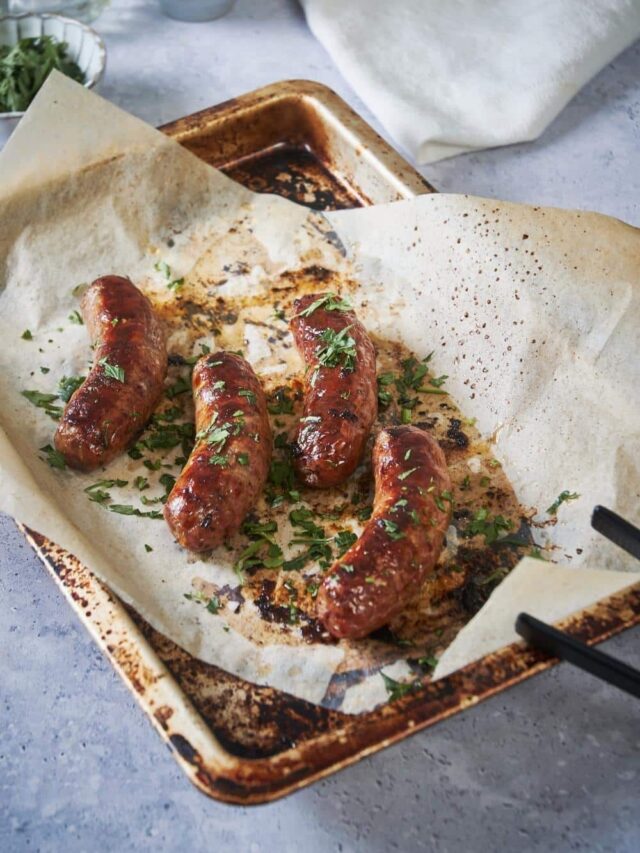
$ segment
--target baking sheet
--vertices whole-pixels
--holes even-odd
[[[450,372],[449,388],[488,437],[509,416],[497,443],[504,466],[512,477],[524,479],[543,448],[561,462],[544,467],[537,494],[546,506],[567,485],[582,495],[581,500],[562,508],[561,522],[549,531],[576,563],[584,560],[593,544],[575,536],[581,525],[579,508],[587,490],[608,485],[610,496],[637,494],[637,472],[627,470],[611,480],[607,466],[634,436],[632,403],[604,414],[592,431],[604,458],[593,458],[594,477],[587,478],[579,465],[574,483],[562,478],[575,472],[563,466],[560,438],[579,428],[578,407],[555,412],[550,358],[563,373],[578,373],[577,394],[586,394],[590,366],[599,363],[592,396],[602,401],[606,371],[615,369],[621,383],[611,402],[632,401],[633,364],[621,356],[637,328],[637,293],[633,292],[633,264],[637,262],[637,232],[600,217],[544,211],[446,196],[429,206],[417,203],[319,218],[279,200],[252,196],[165,141],[163,137],[90,95],[83,99],[66,83],[51,81],[62,89],[39,99],[0,170],[6,188],[19,187],[15,196],[3,196],[12,216],[3,250],[7,253],[3,315],[7,339],[17,339],[6,352],[4,399],[9,401],[10,416],[5,423],[13,445],[2,453],[6,481],[9,511],[73,550],[159,628],[193,653],[254,680],[272,684],[317,701],[336,659],[336,648],[266,646],[260,660],[234,634],[214,630],[212,617],[175,605],[185,589],[175,583],[176,561],[182,558],[159,522],[120,518],[90,506],[70,473],[64,501],[76,529],[70,527],[46,494],[60,492],[61,478],[35,458],[33,449],[51,438],[51,421],[14,397],[34,365],[25,365],[17,317],[37,334],[61,328],[64,344],[46,353],[52,376],[78,369],[88,359],[84,330],[65,321],[74,304],[70,284],[113,270],[114,259],[159,301],[168,300],[165,282],[150,272],[162,245],[162,259],[179,275],[211,277],[243,259],[246,265],[228,286],[245,292],[313,259],[347,278],[357,277],[354,298],[369,328],[382,334],[396,332],[420,354],[426,354],[425,338],[438,344],[437,369]],[[529,311],[515,312],[515,322],[529,331],[548,330],[553,346],[539,352],[526,335],[514,335],[500,305],[501,327],[486,339],[477,330],[498,323],[481,299],[495,297],[495,286],[483,289],[477,262],[498,265],[506,294],[523,278],[541,266],[555,302],[545,313],[538,288],[520,287]],[[468,349],[452,354],[450,335],[440,339],[439,327],[451,328],[461,311],[451,298],[460,279],[468,289],[464,307],[472,307]],[[56,144],[49,143],[47,193],[38,192],[39,174],[20,175],[22,153],[32,159],[52,125]],[[535,405],[543,401],[558,415],[552,436],[536,428]],[[527,242],[526,258],[494,259],[497,239],[504,254]],[[524,430],[528,452],[512,460],[513,436]],[[139,551],[143,540],[155,548],[149,567],[129,545],[134,540]],[[230,240],[226,230],[235,219],[253,234]],[[110,536],[109,558],[78,532],[89,529],[94,544]],[[61,109],[73,111],[85,130],[59,119]],[[518,359],[526,356],[533,368],[524,378],[519,377]],[[406,307],[422,306],[421,322],[412,325]],[[178,229],[182,232],[170,252],[162,238]],[[502,339],[500,373],[490,357]],[[567,320],[557,316],[563,301],[573,309]],[[626,306],[635,325],[621,323]],[[563,485],[554,490],[550,467]],[[34,227],[39,219],[48,225],[46,234]],[[75,238],[70,246],[66,238],[73,223]],[[568,551],[579,540],[582,554]],[[375,212],[371,221],[354,217]],[[99,168],[76,170],[103,161]],[[130,151],[124,166],[120,151]],[[584,281],[593,284],[585,298]],[[61,177],[75,172],[73,182]],[[450,270],[452,256],[460,265]]]

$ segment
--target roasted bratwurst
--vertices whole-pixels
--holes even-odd
[[[451,482],[442,448],[429,434],[413,426],[400,426],[383,429],[377,436],[373,453],[375,496],[372,516],[357,541],[328,572],[318,594],[318,614],[329,632],[337,638],[359,639],[385,624],[404,609],[407,603],[420,587],[437,562],[451,515]]]
[[[81,312],[95,348],[93,366],[87,378],[70,399],[64,411],[54,439],[55,446],[70,467],[88,471],[104,465],[128,447],[147,422],[162,394],[167,368],[166,338],[164,329],[147,298],[126,278],[111,275],[96,279],[83,294]]]
[[[196,444],[165,505],[164,516],[174,536],[183,547],[196,552],[210,550],[221,544],[237,531],[265,486],[272,452],[272,437],[268,417],[266,400],[260,381],[249,364],[243,358],[228,352],[219,352],[202,357],[195,366],[192,380],[195,408]]]
[[[374,347],[364,327],[345,301],[331,293],[307,295],[295,301],[295,315],[289,323],[297,346],[307,366],[303,414],[293,447],[294,464],[299,477],[307,486],[328,487],[340,484],[352,474],[360,461],[369,433],[377,415],[376,358]]]

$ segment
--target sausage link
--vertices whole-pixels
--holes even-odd
[[[430,435],[412,425],[383,429],[376,438],[373,454],[374,474],[376,487],[373,514],[356,543],[335,563],[323,582],[318,595],[318,615],[333,637],[356,639],[364,637],[400,613],[436,564],[451,517],[451,483],[442,449]]]
[[[340,484],[352,474],[360,460],[377,413],[376,359],[374,347],[364,327],[357,319],[353,311],[329,307],[337,301],[333,294],[309,294],[294,302],[296,313],[290,324],[295,341],[307,367],[304,398],[304,411],[293,447],[294,466],[300,479],[308,486],[324,488]],[[347,346],[334,347],[332,355],[329,347],[337,334]],[[319,306],[310,311],[317,302]]]
[[[246,515],[254,505],[266,482],[272,451],[272,438],[265,395],[259,380],[249,364],[239,356],[226,352],[218,352],[199,359],[194,368],[192,382],[195,407],[196,444],[165,505],[164,517],[179,544],[191,551],[198,552],[210,550],[221,544],[239,529]]]
[[[72,396],[67,404],[54,438],[55,446],[70,467],[88,471],[107,463],[125,449],[142,429],[151,415],[162,393],[167,369],[166,334],[148,299],[126,277],[106,276],[94,281],[84,294],[81,303],[81,312],[95,348],[93,365],[86,380]]]

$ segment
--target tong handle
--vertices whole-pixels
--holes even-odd
[[[515,627],[518,634],[530,644],[569,662],[608,683],[640,699],[640,671],[600,651],[585,644],[526,613],[520,613],[517,618]]]

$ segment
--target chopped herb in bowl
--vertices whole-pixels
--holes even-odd
[[[20,39],[15,45],[0,45],[0,112],[22,112],[26,110],[52,70],[57,70],[80,83],[85,83],[85,77],[79,66],[67,55],[68,45],[55,39],[48,34],[40,37]]]

